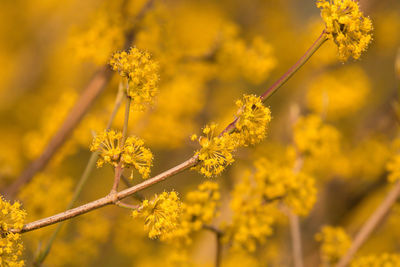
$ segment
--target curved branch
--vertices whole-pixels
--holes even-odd
[[[110,204],[112,204],[152,185],[160,182],[195,165],[198,161],[198,156],[196,154],[182,163],[156,176],[141,183],[126,189],[115,194],[109,195],[94,201],[73,209],[36,221],[27,224],[20,230],[12,229],[11,232],[18,232],[22,233],[30,231],[60,222],[77,216]],[[305,64],[308,60],[326,40],[327,41],[324,30],[317,39],[301,58],[276,82],[269,88],[266,91],[260,98],[265,101],[269,97],[285,83],[299,68]],[[233,131],[236,125],[237,119],[236,119],[223,130],[221,134]]]

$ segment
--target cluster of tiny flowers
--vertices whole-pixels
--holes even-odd
[[[129,167],[131,166],[139,172],[142,176],[145,179],[149,177],[150,171],[151,165],[152,167],[153,156],[151,152],[148,148],[144,147],[144,141],[136,137],[130,136],[126,140],[122,154],[122,161],[124,165]],[[133,171],[130,178],[133,179]]]
[[[351,245],[351,240],[347,233],[342,228],[338,227],[324,226],[321,231],[314,236],[316,240],[321,243],[320,251],[321,259],[325,266],[332,266],[337,263],[342,256],[347,252]]]
[[[284,166],[276,166],[277,164],[272,163],[263,158],[255,162],[255,166],[257,171],[255,174],[255,179],[259,189],[264,197],[267,201],[279,199],[284,203],[295,213],[299,215],[307,215],[315,204],[316,200],[316,191],[314,178],[303,172],[295,172],[292,168]]]
[[[143,201],[139,209],[132,212],[133,218],[143,218],[145,223],[145,229],[148,233],[149,238],[159,238],[162,240],[169,239],[172,232],[177,228],[178,224],[179,217],[181,213],[181,204],[176,192],[173,191],[168,193],[164,192],[160,195],[156,195],[152,201],[146,200]]]
[[[116,52],[111,58],[109,62],[113,70],[118,72],[123,77],[127,78],[128,84],[127,94],[132,100],[133,106],[139,109],[143,109],[145,104],[151,104],[157,92],[158,80],[159,80],[158,71],[159,67],[157,63],[152,60],[149,53],[140,50],[134,47],[129,50],[129,52],[121,51],[123,52]]]
[[[150,171],[152,164],[153,156],[150,150],[144,146],[144,141],[136,137],[128,137],[122,146],[122,133],[111,130],[106,130],[95,137],[90,148],[93,151],[99,151],[99,158],[96,166],[101,167],[104,163],[108,163],[116,167],[121,160],[123,168],[134,168],[139,172],[144,179],[149,177]],[[131,177],[133,179],[133,171]]]
[[[237,147],[237,141],[230,135],[226,133],[221,136],[216,135],[215,130],[216,132],[217,124],[211,124],[205,126],[203,130],[204,135],[199,138],[195,135],[192,135],[191,139],[194,140],[198,139],[200,144],[202,148],[198,151],[196,153],[200,162],[200,163],[193,168],[197,170],[201,173],[207,177],[210,177],[218,175],[225,169],[225,167],[233,163],[234,161],[232,153]]]
[[[320,117],[316,115],[308,115],[308,116],[300,118],[297,122],[294,127],[294,141],[298,150],[302,153],[312,156],[317,156],[315,157],[330,155],[336,153],[339,148],[340,135],[338,131],[333,127],[329,125],[324,124]]]
[[[186,218],[185,222],[186,221],[191,224],[191,228],[195,231],[200,230],[203,225],[211,222],[216,215],[219,204],[220,196],[219,190],[219,186],[216,182],[206,181],[198,186],[198,189],[190,192],[186,195],[185,200],[182,204],[183,214],[183,219]]]
[[[97,162],[97,167],[103,167],[104,163],[108,163],[114,166],[117,166],[119,161],[122,150],[122,133],[112,130],[106,131],[97,134],[94,139],[91,145],[90,149],[92,152],[97,151],[99,152],[99,158]]]
[[[222,67],[220,73],[230,79],[239,76],[243,77],[254,84],[258,84],[265,80],[270,72],[276,65],[276,61],[272,54],[272,46],[259,37],[255,37],[251,45],[247,45],[243,40],[237,38],[224,42],[220,48],[217,55],[217,61]]]
[[[179,242],[175,242],[175,244],[190,244],[192,240],[190,235],[195,232],[201,230],[204,225],[210,224],[217,215],[217,209],[219,206],[220,197],[219,186],[216,182],[206,181],[198,186],[196,190],[188,192],[184,200],[181,204],[182,210],[179,220],[179,226],[171,234],[171,239]]]
[[[238,137],[239,144],[245,146],[249,144],[253,145],[258,143],[264,139],[266,135],[268,125],[271,120],[271,113],[269,108],[265,107],[262,102],[260,98],[254,95],[244,95],[243,99],[236,102],[236,104],[239,108],[237,115],[237,119],[236,128],[239,133],[239,139]]]
[[[399,180],[400,178],[400,156],[399,154],[395,154],[387,164],[386,166],[387,170],[389,173],[388,177],[388,181],[393,183]]]
[[[263,244],[268,236],[272,235],[273,231],[272,225],[275,222],[274,213],[276,213],[275,207],[271,204],[265,203],[261,195],[256,193],[254,188],[250,179],[250,173],[246,173],[241,182],[235,186],[232,195],[232,199],[230,205],[233,211],[232,224],[223,226],[225,234],[223,240],[225,242],[231,242],[233,250],[243,250],[253,252],[256,250],[258,244]]]
[[[271,120],[271,114],[269,109],[262,104],[262,100],[258,97],[254,95],[244,95],[242,99],[237,101],[236,104],[239,108],[236,115],[236,122],[234,131],[231,133],[225,133],[219,136],[215,133],[217,126],[216,124],[207,125],[203,130],[203,134],[206,135],[199,138],[193,134],[191,138],[193,141],[197,139],[202,147],[197,153],[200,163],[194,168],[207,177],[211,177],[220,174],[225,168],[225,167],[234,162],[232,152],[239,146],[247,146],[250,144],[254,145],[262,141],[266,136],[268,125]]]
[[[373,27],[370,19],[364,16],[360,10],[357,2],[353,0],[317,0],[317,7],[321,9],[321,15],[326,25],[326,30],[327,36],[335,42],[338,47],[339,55],[340,60],[345,61],[351,56],[355,59],[359,58],[362,52],[366,50],[372,38],[371,33]]]
[[[25,211],[20,208],[20,203],[16,202],[12,205],[7,201],[0,197],[0,211],[1,209],[0,218],[0,266],[10,266],[15,267],[24,266],[24,261],[19,259],[22,253],[23,247],[20,234],[16,233],[10,233],[9,230],[13,229],[17,230],[21,230],[23,226],[24,220],[26,215]]]
[[[371,255],[357,258],[353,260],[350,266],[353,267],[378,267],[382,266],[387,267],[395,267],[400,266],[400,256],[399,254],[395,254],[383,253],[385,254],[377,255]]]

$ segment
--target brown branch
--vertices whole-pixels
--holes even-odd
[[[263,101],[267,100],[270,97],[283,85],[307,62],[311,57],[321,46],[327,39],[326,35],[324,30],[316,40],[295,64],[289,68],[290,69],[286,72],[273,84],[259,97]],[[233,122],[228,125],[220,135],[222,135],[227,132],[229,133],[235,129],[238,118],[236,118]]]
[[[296,267],[303,267],[302,253],[301,236],[299,220],[298,216],[295,214],[290,210],[289,209],[288,214],[288,215],[290,223],[290,230],[292,242],[293,257],[294,265]]]
[[[389,212],[391,208],[395,203],[400,194],[400,181],[397,182],[388,194],[381,204],[374,212],[364,224],[354,239],[354,241],[349,249],[346,253],[340,260],[337,267],[344,267],[348,265],[355,254],[358,250],[364,243],[369,237],[373,231],[377,226],[383,219],[388,212]]]
[[[216,242],[216,250],[215,263],[215,267],[217,267],[221,266],[222,254],[222,244],[221,240],[223,233],[221,230],[214,226],[210,225],[203,225],[203,229],[208,230],[214,233],[215,234]]]
[[[160,182],[171,176],[172,176],[185,170],[196,164],[197,160],[197,156],[194,156],[182,163],[158,175],[139,184],[119,192],[116,195],[116,197],[109,195],[86,204],[49,217],[32,222],[25,225],[21,230],[16,230],[14,229],[10,232],[18,232],[22,233],[27,232],[63,221],[64,221],[77,216],[99,208],[114,203],[131,195],[152,185]]]
[[[61,126],[51,139],[41,155],[30,164],[25,170],[7,189],[3,194],[7,198],[14,198],[16,194],[22,186],[30,181],[36,173],[42,170],[49,162],[53,156],[64,143],[89,109],[96,98],[103,90],[111,77],[111,70],[106,67],[102,67],[93,77],[87,86]]]
[[[181,172],[197,164],[198,160],[198,155],[196,154],[182,163],[158,175],[139,184],[126,189],[115,194],[110,194],[104,197],[94,201],[73,209],[36,221],[27,224],[20,230],[12,229],[11,232],[19,232],[23,233],[37,229],[63,221],[77,216],[98,208],[114,203],[152,185],[162,181],[169,177]],[[267,99],[270,95],[281,87],[318,49],[326,40],[324,32],[322,33],[309,49],[306,52],[295,65],[278,80],[279,82],[273,84],[260,98],[263,100]],[[221,133],[230,132],[234,130],[237,119],[227,126]]]

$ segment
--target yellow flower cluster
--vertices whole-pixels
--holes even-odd
[[[97,167],[102,167],[104,163],[108,163],[116,167],[121,160],[123,168],[134,168],[139,172],[144,179],[148,178],[150,173],[150,169],[152,165],[153,156],[150,150],[144,146],[144,141],[136,137],[132,136],[127,138],[124,145],[122,145],[122,133],[111,130],[107,130],[95,136],[90,148],[91,151],[98,151],[100,157],[97,162]],[[133,177],[133,173],[132,171],[131,180]]]
[[[400,266],[400,256],[399,254],[395,254],[383,253],[385,254],[377,255],[373,255],[361,257],[357,258],[351,262],[351,267],[395,267]]]
[[[24,261],[19,259],[22,254],[23,247],[20,234],[9,233],[9,230],[12,229],[20,230],[23,226],[25,217],[26,215],[25,211],[20,208],[20,203],[16,202],[12,204],[0,197],[0,261],[0,266],[10,266],[15,267],[24,266]]]
[[[303,172],[295,172],[292,166],[280,166],[280,164],[273,163],[263,158],[261,158],[255,162],[256,172],[254,175],[258,187],[264,199],[268,201],[278,199],[284,203],[295,213],[299,215],[307,215],[314,205],[316,201],[316,191],[314,178]]]
[[[297,122],[294,127],[294,141],[296,145],[300,152],[308,155],[317,157],[322,156],[330,155],[336,153],[339,148],[340,134],[333,126],[327,125],[322,122],[321,118],[316,115],[311,114],[305,117],[301,117]]]
[[[261,195],[256,193],[255,192],[250,179],[250,173],[247,173],[239,184],[236,185],[232,193],[231,207],[233,211],[232,224],[223,227],[225,234],[223,238],[224,242],[231,242],[234,250],[244,250],[252,252],[256,249],[257,245],[265,242],[268,236],[272,235],[273,231],[272,226],[275,221],[274,217],[274,213],[276,213],[275,207],[271,204],[265,203]]]
[[[200,230],[206,224],[210,224],[217,215],[217,209],[219,206],[220,196],[218,183],[207,181],[198,186],[196,190],[188,192],[184,200],[181,204],[181,213],[179,219],[178,226],[172,231],[168,237],[168,241],[173,241],[175,246],[179,247],[186,246],[192,242],[191,234]]]
[[[170,238],[171,232],[177,228],[178,224],[179,217],[181,213],[181,204],[177,195],[175,191],[169,192],[171,193],[164,192],[160,195],[155,197],[153,201],[145,200],[143,201],[139,210],[135,210],[132,214],[134,218],[140,217],[144,219],[145,225],[145,230],[148,231],[149,238],[159,238],[163,240]]]
[[[197,190],[188,192],[182,205],[182,223],[188,223],[192,231],[196,231],[200,230],[203,225],[210,223],[216,216],[220,198],[219,186],[216,182],[206,181],[198,186]]]
[[[338,262],[341,257],[347,252],[351,245],[351,239],[344,230],[340,227],[324,226],[321,231],[314,236],[316,240],[321,243],[320,252],[321,258],[323,262],[323,266],[332,266]]]
[[[124,145],[122,156],[122,161],[124,166],[131,167],[131,166],[139,172],[144,179],[148,178],[150,173],[150,169],[152,165],[153,157],[152,153],[148,148],[144,147],[144,141],[136,137],[131,136],[127,138],[127,139]],[[133,171],[130,178],[133,179]]]
[[[118,165],[123,148],[121,143],[122,139],[122,132],[116,132],[113,130],[105,131],[96,135],[90,147],[91,152],[98,151],[100,157],[97,162],[97,167],[103,167],[104,163],[108,163],[114,166],[114,167]]]
[[[203,134],[206,135],[199,138],[199,142],[202,148],[195,153],[199,156],[200,163],[196,166],[194,168],[207,177],[211,177],[220,174],[225,168],[225,167],[234,162],[232,152],[239,146],[247,146],[250,144],[256,144],[262,141],[266,135],[268,125],[271,120],[271,114],[269,109],[263,105],[261,99],[254,95],[244,95],[242,99],[237,101],[236,104],[239,108],[236,115],[237,120],[236,123],[235,128],[232,133],[226,133],[217,136],[216,131],[217,125],[215,124],[207,125],[203,130]],[[191,139],[194,141],[198,138],[197,135],[192,135]]]
[[[217,61],[221,67],[221,74],[230,79],[238,76],[242,76],[247,80],[255,84],[258,84],[264,81],[267,77],[269,73],[276,65],[276,61],[272,54],[272,47],[260,37],[254,38],[252,44],[249,46],[241,39],[234,37],[232,41],[230,37],[226,42],[223,43],[218,52],[217,57]]]
[[[317,0],[317,7],[321,9],[321,15],[326,25],[326,31],[328,38],[333,39],[338,47],[339,55],[340,60],[345,61],[351,56],[355,59],[359,58],[362,52],[366,50],[372,38],[371,33],[373,27],[370,19],[364,16],[360,10],[357,2],[353,0]]]
[[[122,77],[126,77],[128,81],[127,95],[132,99],[133,106],[139,109],[143,109],[145,104],[151,104],[155,95],[156,95],[158,82],[159,79],[158,72],[159,67],[157,63],[152,60],[149,53],[140,50],[135,47],[130,49],[128,53],[124,51],[115,53],[111,58],[109,62],[113,70],[118,72]]]
[[[315,113],[325,115],[329,119],[337,119],[345,117],[349,117],[365,105],[370,88],[370,83],[366,74],[363,69],[357,66],[348,66],[321,75],[312,81],[307,94],[307,103],[309,108]]]
[[[262,102],[260,98],[254,95],[244,95],[242,100],[238,100],[236,104],[239,108],[237,115],[238,120],[236,124],[236,128],[239,133],[239,144],[245,146],[249,144],[253,145],[259,143],[265,138],[268,125],[271,120],[271,113],[269,108],[265,107]]]
[[[197,170],[201,173],[207,177],[210,177],[218,175],[225,169],[225,167],[233,163],[234,161],[232,153],[237,147],[237,143],[235,139],[230,135],[226,133],[221,136],[217,136],[215,132],[217,124],[212,124],[208,125],[202,130],[205,136],[201,136],[198,140],[202,148],[196,152],[201,163],[192,168]],[[192,135],[191,139],[194,140],[193,141],[197,139],[197,135]]]
[[[20,235],[12,233],[8,233],[7,235],[1,237],[0,242],[0,266],[19,267],[25,266],[24,265],[24,261],[19,259],[19,258],[22,254],[23,248]]]
[[[388,181],[392,183],[397,182],[400,178],[400,156],[399,154],[395,154],[387,164],[386,166],[387,170],[389,173],[388,177]]]
[[[86,28],[80,29],[72,34],[70,41],[71,50],[75,51],[76,57],[80,60],[91,60],[97,65],[102,65],[106,63],[111,53],[120,47],[122,47],[124,42],[124,31],[120,17],[115,15],[116,14],[108,9],[103,8],[92,18],[87,23]]]

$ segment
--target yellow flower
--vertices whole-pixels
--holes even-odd
[[[118,72],[123,77],[127,78],[128,82],[128,87],[127,94],[132,100],[133,107],[140,109],[143,109],[145,104],[149,104],[153,103],[153,99],[156,94],[159,77],[158,74],[158,64],[152,60],[149,53],[140,50],[134,47],[130,49],[128,53],[124,51],[114,53],[109,62],[113,70]]]
[[[373,27],[370,19],[364,16],[360,10],[357,2],[353,0],[317,0],[317,7],[321,9],[321,15],[326,25],[326,31],[328,38],[333,39],[338,47],[339,55],[340,60],[345,61],[351,56],[355,59],[359,58],[362,52],[366,50],[368,45],[372,39],[371,32]]]
[[[273,55],[272,50],[272,46],[266,42],[260,37],[255,37],[251,45],[246,44],[243,40],[236,37],[230,37],[225,40],[218,51],[217,57],[217,61],[219,64],[221,70],[219,72],[223,78],[230,79],[234,79],[238,77],[242,77],[254,84],[259,84],[264,81],[265,81],[271,71],[276,65],[276,60]]]
[[[103,132],[96,135],[91,145],[90,149],[92,152],[97,151],[99,152],[99,158],[97,162],[97,167],[102,167],[104,163],[108,163],[114,166],[117,166],[122,152],[122,132],[117,132],[113,130],[107,130]]]
[[[122,159],[124,166],[132,166],[141,174],[144,179],[149,177],[150,171],[152,164],[153,156],[151,152],[148,148],[144,147],[144,141],[138,138],[134,137],[128,137],[125,143],[122,155]],[[133,171],[131,177],[133,179]]]
[[[239,108],[237,115],[238,121],[237,119],[236,128],[239,133],[239,141],[240,145],[246,146],[250,144],[254,145],[260,142],[265,138],[268,124],[271,120],[271,116],[269,108],[265,107],[262,103],[261,99],[254,95],[244,95],[243,100],[239,100],[235,103]]]
[[[7,201],[0,197],[0,266],[24,266],[24,261],[19,259],[22,253],[23,247],[21,239],[20,234],[9,233],[9,229],[14,229],[19,230],[23,228],[24,220],[26,215],[25,211],[21,209],[20,204],[21,203],[15,202],[12,205]]]
[[[323,226],[322,231],[315,235],[316,240],[321,243],[320,253],[324,266],[331,266],[337,263],[340,258],[347,252],[351,245],[351,239],[343,229],[339,227]]]
[[[276,214],[276,208],[273,203],[264,203],[262,195],[257,193],[257,189],[251,179],[251,173],[247,171],[242,178],[240,183],[236,185],[232,193],[232,199],[230,205],[233,212],[232,223],[229,225],[223,226],[224,232],[223,242],[232,242],[232,248],[239,251],[243,249],[246,251],[254,252],[258,244],[262,244],[266,241],[267,237],[273,235],[273,229],[272,227],[275,221],[274,214]]]
[[[143,201],[141,207],[137,210],[133,211],[132,216],[135,218],[140,217],[144,219],[145,223],[145,230],[148,231],[149,238],[159,238],[162,240],[168,239],[172,231],[176,229],[178,222],[179,216],[181,212],[181,205],[178,197],[175,191],[169,192],[171,193],[164,192],[160,195],[155,197],[153,201],[145,200]]]
[[[286,166],[281,164],[270,162],[263,157],[255,162],[256,172],[254,176],[257,183],[257,186],[264,198],[268,201],[278,199],[284,203],[295,213],[299,215],[307,215],[315,204],[316,200],[316,191],[314,178],[302,171],[296,172],[293,170],[293,166]]]
[[[324,123],[317,115],[312,114],[305,117],[301,117],[296,123],[294,127],[294,141],[296,145],[300,152],[310,156],[317,157],[326,157],[333,154],[338,153],[340,144],[340,133],[333,127]]]
[[[94,139],[90,148],[93,151],[99,151],[99,158],[96,166],[101,167],[104,163],[108,163],[116,167],[121,160],[122,164],[122,168],[134,168],[141,174],[144,179],[149,177],[150,171],[152,164],[153,156],[150,150],[144,146],[144,141],[136,137],[132,136],[127,138],[124,145],[122,147],[122,133],[109,130],[97,135]],[[133,179],[133,171],[131,177]]]
[[[215,217],[217,208],[219,205],[220,195],[219,190],[219,186],[216,182],[206,181],[198,186],[198,189],[190,192],[186,195],[184,203],[182,205],[185,215],[194,226],[194,230],[199,230],[202,225],[207,223],[211,223],[212,219]]]
[[[233,163],[234,161],[232,153],[237,147],[237,143],[232,137],[232,136],[226,133],[221,136],[215,136],[216,124],[207,125],[203,130],[204,136],[199,137],[199,143],[202,148],[196,152],[200,161],[197,166],[192,167],[207,177],[215,176],[221,173],[225,168],[227,166]],[[198,139],[196,135],[193,135],[192,140]]]

